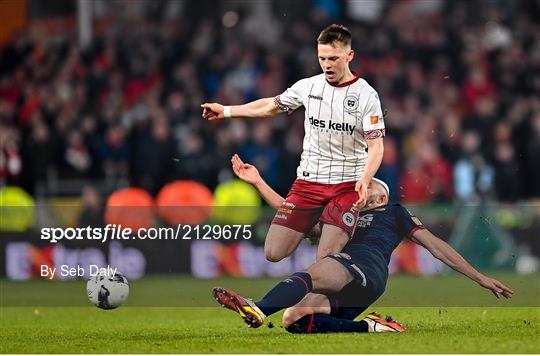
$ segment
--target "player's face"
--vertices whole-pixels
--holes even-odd
[[[340,84],[342,83],[345,75],[349,69],[349,62],[354,58],[354,53],[349,46],[346,46],[339,42],[335,42],[332,44],[318,44],[318,60],[328,82],[333,83]]]
[[[371,181],[368,186],[367,191],[368,195],[366,203],[366,208],[371,208],[382,205],[387,204],[388,200],[385,189],[379,184],[373,181]]]

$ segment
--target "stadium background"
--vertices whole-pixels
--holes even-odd
[[[406,204],[430,227],[481,268],[531,273],[538,270],[540,197],[540,73],[539,4],[534,1],[323,1],[68,1],[7,0],[0,3],[0,184],[2,188],[2,252],[0,271],[10,279],[25,280],[37,277],[39,264],[59,265],[63,262],[111,261],[116,250],[125,260],[128,277],[139,278],[148,273],[188,272],[202,278],[226,275],[255,277],[284,275],[310,262],[315,248],[305,244],[293,258],[276,267],[264,262],[261,246],[272,210],[260,203],[248,187],[231,184],[233,177],[229,160],[233,152],[257,166],[268,183],[284,196],[294,179],[303,137],[303,111],[269,120],[208,123],[200,117],[201,102],[239,103],[280,93],[298,79],[318,73],[315,39],[322,27],[338,21],[351,28],[356,56],[351,66],[376,88],[388,113],[384,160],[377,176],[388,182],[394,200]],[[142,198],[160,204],[159,193],[165,185],[179,180],[197,182],[204,193],[222,191],[215,205],[250,205],[245,221],[223,213],[196,222],[225,224],[231,221],[254,224],[255,237],[248,243],[220,242],[179,243],[176,248],[159,247],[167,244],[131,242],[113,246],[91,242],[67,241],[54,246],[38,238],[42,226],[101,226],[106,222],[105,205],[113,192],[134,186],[148,193]],[[416,274],[442,273],[442,267],[418,247],[405,244],[395,253],[391,271]],[[154,214],[149,225],[160,226],[182,222],[191,205],[211,205],[212,199],[194,201],[184,185],[163,200],[186,206],[171,214]]]
[[[126,0],[1,0],[0,5],[0,343],[2,353],[538,353],[540,285],[538,272],[540,251],[540,40],[539,1],[389,0],[162,1]],[[233,180],[229,159],[234,152],[257,166],[267,181],[283,195],[293,180],[300,153],[303,124],[302,111],[269,120],[210,123],[201,119],[199,105],[205,101],[240,103],[262,96],[276,95],[302,77],[318,73],[315,38],[323,27],[336,21],[351,28],[356,56],[352,66],[376,88],[388,113],[384,160],[378,175],[389,183],[393,198],[413,210],[427,226],[447,240],[480,269],[510,285],[516,292],[513,300],[499,300],[461,276],[443,268],[422,249],[405,243],[393,255],[388,289],[373,308],[404,323],[411,332],[382,338],[372,335],[292,335],[279,328],[280,314],[271,317],[267,328],[247,330],[233,314],[217,308],[208,291],[215,285],[224,285],[256,298],[284,275],[313,261],[315,247],[303,243],[293,257],[276,264],[266,262],[261,249],[272,212],[247,186]],[[184,220],[220,226],[233,222],[252,224],[253,238],[239,244],[232,241],[64,241],[54,244],[40,239],[40,227],[102,226],[109,219],[128,224],[167,227]],[[83,278],[58,281],[39,278],[39,266],[86,265],[90,263],[111,264],[129,276],[131,291],[127,303],[117,310],[105,312],[88,304]],[[223,208],[210,211],[211,200]],[[112,200],[118,209],[105,208]]]

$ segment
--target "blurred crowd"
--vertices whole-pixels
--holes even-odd
[[[27,32],[19,33],[0,53],[0,184],[16,184],[33,193],[38,182],[76,180],[140,186],[155,194],[166,182],[176,179],[194,179],[212,188],[231,175],[229,159],[234,152],[258,167],[267,182],[283,194],[294,180],[303,138],[303,110],[273,120],[206,122],[201,117],[200,103],[210,101],[233,104],[277,95],[301,78],[319,73],[315,40],[320,30],[330,23],[344,23],[351,29],[356,57],[351,66],[379,92],[384,109],[388,111],[384,161],[377,175],[388,181],[395,199],[415,203],[440,201],[488,199],[509,202],[540,197],[540,11],[535,1],[404,1],[301,0],[295,1],[108,2],[95,1],[96,15],[106,18],[117,16],[113,24],[95,33],[89,47],[79,48],[76,33],[35,36]]]

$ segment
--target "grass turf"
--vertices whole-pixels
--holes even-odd
[[[83,281],[63,282],[36,281],[25,283],[1,282],[1,308],[0,312],[1,332],[0,352],[5,353],[540,353],[540,312],[538,294],[539,276],[520,277],[509,275],[496,276],[516,289],[516,298],[511,301],[499,301],[461,276],[449,275],[434,278],[392,277],[386,295],[372,309],[384,314],[389,314],[404,323],[410,332],[401,334],[365,334],[291,335],[280,327],[280,315],[271,316],[270,321],[277,326],[273,328],[265,326],[255,330],[248,329],[234,312],[215,307],[209,295],[209,287],[218,284],[232,287],[248,295],[259,296],[276,281],[271,279],[241,280],[226,279],[214,280],[196,280],[186,277],[151,277],[131,283],[131,295],[126,306],[108,312],[87,305]]]

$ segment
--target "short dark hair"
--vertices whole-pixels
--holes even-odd
[[[352,36],[350,30],[346,27],[342,25],[336,24],[332,24],[321,31],[321,32],[317,39],[318,44],[332,44],[335,42],[339,42],[345,45],[351,45],[352,40]]]

